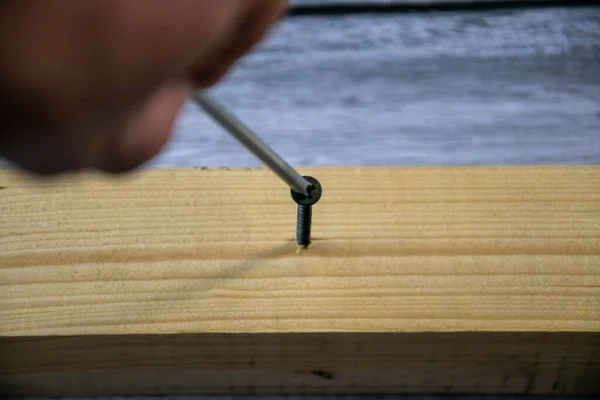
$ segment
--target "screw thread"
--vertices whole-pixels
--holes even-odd
[[[311,205],[302,205],[298,204],[297,218],[296,241],[299,246],[307,247],[310,243],[311,231],[312,207]]]

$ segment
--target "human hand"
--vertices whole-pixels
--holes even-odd
[[[192,88],[205,89],[220,81],[236,61],[260,42],[287,10],[288,0],[111,0],[93,1],[71,0],[21,0],[4,2],[0,6],[0,154],[22,168],[38,174],[52,174],[81,169],[92,168],[115,173],[128,171],[149,160],[161,150],[169,138],[179,111]]]

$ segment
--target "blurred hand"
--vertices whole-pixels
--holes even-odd
[[[268,32],[287,10],[287,0],[8,0],[0,3],[0,154],[19,166],[34,173],[51,174],[86,168],[93,168],[115,173],[127,171],[149,160],[161,150],[171,134],[174,123],[190,89],[210,87],[219,81],[239,58],[252,49]]]

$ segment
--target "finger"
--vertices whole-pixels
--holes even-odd
[[[52,175],[77,170],[84,167],[80,157],[82,153],[81,150],[74,141],[56,139],[48,140],[48,135],[35,135],[19,132],[14,135],[19,135],[15,140],[3,143],[0,155],[16,166],[29,172],[40,175]]]
[[[1,62],[0,87],[6,86],[7,90],[18,91],[44,105],[44,121],[52,130],[68,130],[72,121],[79,123],[87,118],[90,110],[103,109],[105,114],[118,113],[133,106],[151,93],[166,80],[186,75],[192,69],[203,68],[207,71],[223,70],[223,62],[218,60],[224,49],[239,45],[241,37],[236,27],[251,11],[257,15],[279,7],[283,0],[169,0],[106,0],[102,1],[58,0],[50,2],[43,0],[25,0],[16,2],[0,16],[0,56]]]
[[[178,82],[169,84],[159,90],[154,94],[140,107],[131,114],[123,129],[113,134],[112,139],[102,152],[97,155],[93,167],[111,173],[120,173],[132,170],[148,161],[161,151],[172,135],[179,114],[189,92],[189,86],[184,83]]]
[[[229,34],[222,47],[217,49],[211,57],[194,68],[191,75],[195,85],[200,88],[206,88],[212,86],[221,81],[239,59],[254,48],[270,31],[275,24],[286,14],[288,2],[281,0],[269,0],[267,5],[264,0],[260,0],[253,3],[233,26],[236,27]]]
[[[136,0],[107,0],[100,2],[25,0],[14,3],[0,15],[0,98],[11,98],[9,112],[0,101],[3,118],[0,124],[0,151],[17,163],[36,172],[51,173],[94,166],[110,171],[128,170],[146,161],[164,146],[185,96],[181,88],[167,94],[154,94],[163,81],[186,76],[193,71],[205,87],[216,83],[242,54],[263,37],[288,3],[282,0],[171,0],[166,7],[164,0]],[[141,100],[150,99],[128,122],[127,128],[119,129],[114,125]],[[7,93],[19,93],[16,104]],[[23,125],[29,129],[18,133]]]
[[[124,123],[121,119],[110,121],[100,121],[81,131],[62,132],[56,135],[38,132],[21,132],[11,136],[12,140],[2,142],[2,155],[21,168],[38,175],[52,175],[92,168],[114,173],[129,171],[149,160],[162,149],[172,134],[177,117],[189,91],[187,84],[177,82],[169,84],[159,90],[126,118]]]

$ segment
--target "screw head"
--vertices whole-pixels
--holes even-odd
[[[312,205],[318,202],[322,195],[322,186],[318,180],[310,176],[304,176],[304,178],[312,185],[308,187],[309,196],[304,196],[306,195],[291,190],[291,194],[292,198],[297,204],[302,205]]]

